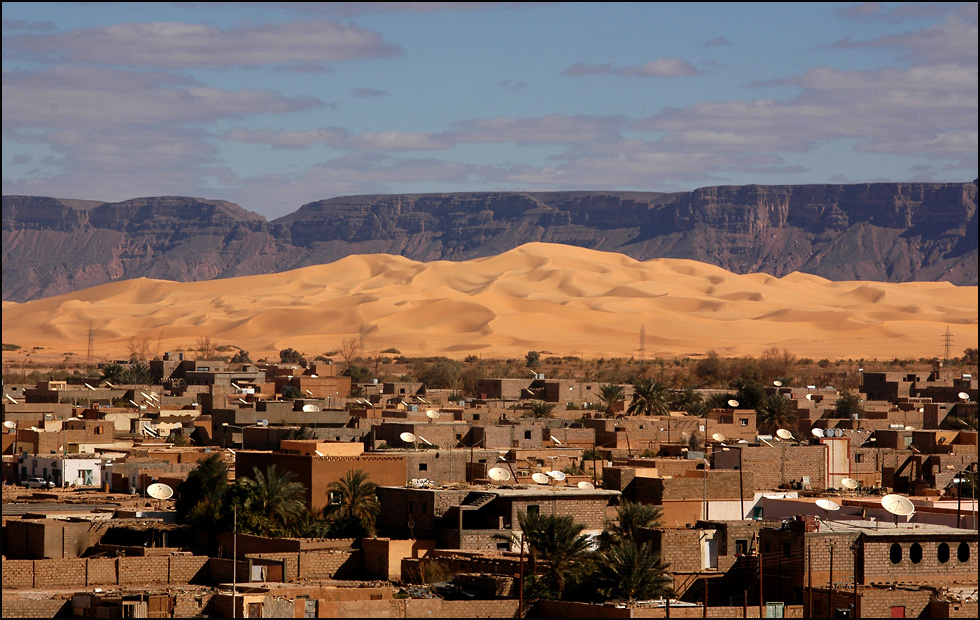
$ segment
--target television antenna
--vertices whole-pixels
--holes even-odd
[[[814,437],[819,438],[823,438],[825,435],[823,428],[815,427],[811,429],[811,433]]]
[[[407,444],[412,444],[414,445],[417,440],[416,435],[410,432],[402,432],[399,436],[402,441]]]
[[[726,437],[721,433],[715,433],[710,437],[715,441],[721,443],[725,441]]]
[[[302,408],[302,412],[312,413],[321,411],[317,405],[313,404],[305,404]]]
[[[848,490],[853,490],[859,487],[859,482],[855,479],[848,477],[844,477],[846,478],[841,479],[841,486]]]
[[[738,408],[740,404],[738,400],[734,399],[729,399],[727,402],[728,405],[733,408]]]
[[[792,432],[786,429],[781,428],[776,430],[776,435],[779,439],[786,440],[792,440],[793,436]]]
[[[544,473],[536,472],[531,477],[534,482],[540,485],[544,485],[550,483],[550,477]]]
[[[831,500],[827,499],[819,499],[814,503],[821,508],[826,511],[835,511],[840,510],[841,506],[835,502]]]
[[[905,516],[908,520],[915,512],[915,506],[907,497],[897,494],[888,494],[881,498],[881,504],[887,512],[895,515],[895,523],[897,528],[899,516]]]
[[[173,495],[173,490],[170,486],[163,483],[153,483],[147,487],[147,495],[152,498],[160,500],[165,500],[171,498]]]
[[[776,387],[782,387],[783,383],[782,382],[778,380],[774,380],[772,384]]]
[[[488,470],[488,477],[493,481],[498,482],[508,481],[511,477],[510,473],[506,469],[499,467],[495,467]]]
[[[582,481],[577,484],[577,488],[584,490],[594,490],[595,488],[594,484],[590,482],[586,481]]]

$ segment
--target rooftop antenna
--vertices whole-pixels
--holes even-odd
[[[413,444],[413,450],[415,444],[417,440],[416,435],[410,432],[402,432],[399,437],[402,441],[407,444],[409,443]]]
[[[907,497],[896,494],[888,494],[881,498],[881,504],[887,511],[895,516],[895,523],[897,528],[898,522],[898,517],[903,516],[910,518],[915,512],[915,506]]]
[[[728,405],[733,408],[738,408],[740,404],[738,400],[734,399],[729,399],[727,402]]]
[[[563,442],[562,442],[555,437],[554,435],[550,435],[551,440],[559,445],[563,445]]]
[[[535,472],[531,477],[534,482],[540,485],[544,485],[549,484],[550,478],[547,474],[539,472]]]
[[[793,436],[792,432],[786,429],[781,428],[776,430],[776,435],[779,439],[784,440],[792,440]]]
[[[421,435],[418,435],[418,439],[424,443],[429,446],[433,446],[433,444]]]
[[[96,388],[87,383],[84,383],[84,386],[88,389],[94,391],[96,390]]]
[[[488,470],[488,476],[492,481],[497,482],[503,482],[509,480],[511,476],[508,470],[500,467],[494,467]]]

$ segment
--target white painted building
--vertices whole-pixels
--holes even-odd
[[[112,461],[87,455],[41,456],[22,455],[19,464],[19,479],[22,481],[32,477],[40,477],[53,482],[56,487],[102,487],[104,483],[111,480]]]

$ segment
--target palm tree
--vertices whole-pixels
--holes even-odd
[[[381,508],[376,496],[377,484],[368,481],[368,474],[362,470],[349,470],[341,480],[330,483],[327,493],[331,500],[325,508],[323,513],[331,525],[331,532],[338,535],[356,537],[373,536],[375,531],[375,523]]]
[[[634,385],[633,399],[626,413],[632,415],[667,415],[669,411],[666,386],[649,378],[636,381]]]
[[[665,567],[661,565],[660,559],[649,543],[637,544],[634,540],[624,539],[602,554],[604,579],[608,586],[605,591],[609,597],[618,599],[631,603],[637,600],[671,595],[671,578],[666,574]]]
[[[269,465],[264,473],[254,466],[250,477],[242,479],[241,483],[243,488],[245,511],[257,519],[260,529],[264,529],[267,535],[275,530],[288,531],[292,521],[302,515],[306,507],[305,495],[307,490],[303,484],[294,480],[295,476],[291,471],[279,472],[274,465]]]
[[[122,377],[125,371],[125,370],[120,364],[111,363],[102,368],[102,379],[111,383],[122,383]]]
[[[602,401],[606,406],[605,411],[607,414],[613,412],[616,404],[620,401],[625,399],[625,389],[622,385],[608,384],[600,385],[600,397]]]
[[[796,421],[797,417],[792,404],[789,399],[780,394],[775,394],[767,396],[757,408],[757,427],[766,431],[770,434],[774,433],[776,429],[785,427]]]
[[[547,575],[554,587],[553,593],[561,599],[566,582],[579,566],[590,547],[589,538],[581,533],[585,525],[575,523],[571,515],[561,516],[543,515],[521,511],[518,515],[518,521],[521,529],[523,543],[528,544],[530,564],[532,571],[538,562],[546,562],[548,567]]]
[[[551,418],[556,405],[555,404],[542,401],[532,401],[528,411],[524,417],[528,417],[536,419]]]
[[[638,534],[640,529],[657,527],[661,524],[662,508],[651,504],[644,504],[623,500],[617,509],[618,517],[618,524],[611,527],[608,532],[614,540],[634,540]]]
[[[225,500],[229,488],[228,479],[228,468],[219,454],[216,453],[199,462],[197,466],[177,488],[176,509],[178,522],[188,524],[200,529],[208,529],[218,526],[223,517]]]

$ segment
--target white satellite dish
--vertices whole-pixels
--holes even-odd
[[[841,480],[841,485],[846,489],[852,490],[858,488],[859,482],[855,479],[846,477]]]
[[[96,391],[96,388],[91,385],[87,383],[84,383],[83,385],[90,390],[95,391]]]
[[[414,443],[416,440],[416,436],[412,433],[408,432],[404,432],[400,434],[400,438],[403,442],[408,443]]]
[[[890,513],[899,516],[907,516],[912,515],[915,511],[915,506],[908,498],[897,494],[888,494],[881,498],[881,505]]]
[[[720,442],[724,442],[726,438],[723,434],[719,433],[715,433],[711,436],[714,441]]]
[[[436,410],[428,410],[425,414],[427,417],[434,420],[440,417],[440,412]]]
[[[8,429],[12,429],[16,428],[17,424],[17,423],[11,420],[9,420],[3,422],[3,426]]]
[[[12,397],[11,395],[7,394],[5,395],[4,395],[7,400],[14,404],[19,404],[17,400]]]
[[[970,398],[968,393],[964,392],[959,392],[957,397],[965,401],[970,399],[968,398]]]
[[[591,490],[595,489],[595,487],[593,483],[586,481],[582,481],[577,484],[577,488],[584,490]]]
[[[840,509],[842,507],[834,501],[827,499],[819,499],[814,503],[821,508],[828,511],[835,511]]]
[[[806,394],[805,396],[806,400],[812,400],[812,395],[810,394]]]
[[[557,481],[562,481],[566,479],[566,473],[559,471],[551,471],[546,473],[547,475]]]
[[[727,403],[730,407],[735,408],[739,407],[740,403],[735,399],[731,399],[727,401]]]
[[[494,481],[506,481],[510,479],[511,475],[506,469],[498,467],[494,467],[489,470],[488,473],[489,478]]]
[[[773,385],[777,387],[781,387],[783,385],[781,381],[777,380],[773,380]]]
[[[786,440],[790,440],[794,438],[792,432],[786,429],[780,429],[782,428],[776,430],[776,436],[781,439]]]
[[[320,411],[320,409],[317,405],[313,404],[307,404],[302,407],[302,411],[307,413],[318,412]]]
[[[319,457],[324,457],[325,455],[321,452],[318,450],[314,450],[315,455]]]
[[[428,440],[424,437],[420,435],[418,435],[418,439],[420,440],[427,445],[432,446],[434,445]]]
[[[256,421],[256,426],[263,427],[268,427],[269,425],[269,421],[265,419],[260,419]]]
[[[814,437],[819,438],[823,438],[825,435],[824,430],[818,427],[815,427],[811,429],[811,433]]]
[[[537,472],[531,475],[532,480],[538,484],[548,484],[550,480],[549,476],[543,473]]]
[[[904,427],[904,430],[908,431],[912,431],[915,430],[914,426],[908,425]]]
[[[154,499],[165,500],[173,496],[173,489],[169,486],[163,483],[153,483],[147,487],[147,495]]]

